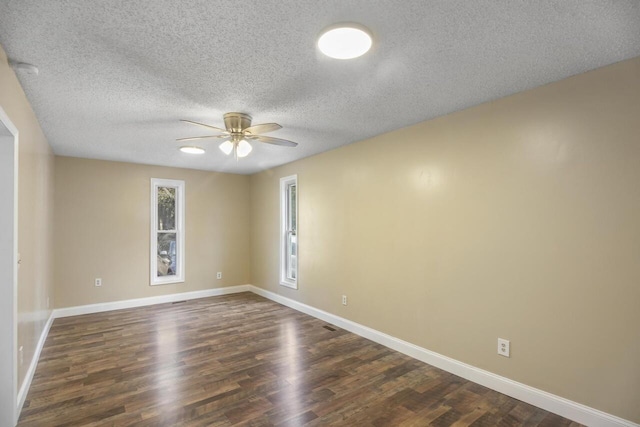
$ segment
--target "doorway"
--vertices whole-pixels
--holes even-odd
[[[17,251],[17,209],[18,131],[0,105],[0,415],[0,427],[13,427],[17,422],[17,281],[18,256]]]

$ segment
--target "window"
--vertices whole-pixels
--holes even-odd
[[[151,183],[151,242],[150,261],[151,285],[155,285],[184,282],[184,192],[184,181],[159,179],[152,178]]]
[[[281,224],[280,284],[297,290],[298,250],[297,223],[297,175],[281,178],[280,183]]]

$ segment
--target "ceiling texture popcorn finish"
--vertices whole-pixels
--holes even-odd
[[[353,1],[171,1],[165,0],[88,2],[81,0],[0,0],[0,42],[12,61],[35,64],[40,75],[16,72],[55,153],[62,155],[248,174],[273,167],[366,138],[640,55],[640,2],[634,0],[458,1],[453,0]],[[178,120],[184,118],[223,127],[222,115],[229,110],[250,113],[257,123],[279,122],[284,127],[272,136],[299,142],[296,149],[256,143],[253,154],[239,162],[223,154],[214,139],[198,144],[207,151],[202,157],[180,153],[177,138],[194,134],[195,128]],[[358,22],[371,30],[374,45],[366,55],[349,61],[328,58],[319,52],[316,41],[323,29],[340,22]]]

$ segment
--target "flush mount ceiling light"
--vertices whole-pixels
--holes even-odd
[[[206,152],[203,148],[194,146],[182,146],[181,148],[180,146],[180,151],[185,153],[192,154],[202,154]]]
[[[324,30],[318,40],[318,47],[322,53],[332,58],[339,59],[352,59],[361,56],[370,50],[372,43],[372,39],[371,34],[367,28],[357,24],[347,23],[349,24],[336,24]]]
[[[248,141],[261,142],[281,146],[296,147],[298,143],[282,139],[265,136],[260,134],[277,130],[282,127],[276,123],[268,123],[251,126],[251,116],[243,113],[226,113],[224,116],[225,129],[205,124],[183,119],[180,121],[204,127],[222,133],[217,135],[213,135],[183,138],[176,140],[179,141],[198,140],[212,138],[223,139],[224,141],[219,147],[226,155],[230,155],[233,151],[236,159],[245,157],[254,149]]]

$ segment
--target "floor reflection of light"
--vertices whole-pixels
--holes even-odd
[[[291,321],[284,324],[284,334],[280,335],[284,338],[284,343],[286,354],[284,362],[285,366],[282,373],[284,377],[290,386],[285,388],[285,393],[284,398],[288,409],[289,415],[295,415],[301,413],[303,403],[299,400],[302,394],[299,392],[300,386],[300,375],[304,374],[299,349],[298,337],[295,323]]]
[[[179,385],[177,380],[179,376],[174,367],[176,361],[175,358],[179,344],[179,337],[175,317],[169,313],[163,313],[160,317],[156,331],[156,346],[157,364],[155,365],[154,380],[157,402],[161,405],[165,405],[175,401],[179,393],[178,389]]]

